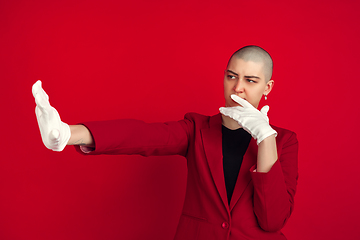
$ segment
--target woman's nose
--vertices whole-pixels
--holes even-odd
[[[239,79],[236,83],[236,85],[234,87],[235,92],[242,92],[244,89],[243,85],[244,86],[242,79]]]

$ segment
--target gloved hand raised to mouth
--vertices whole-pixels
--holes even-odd
[[[32,87],[32,92],[35,99],[36,105],[35,112],[37,119],[43,143],[49,149],[56,151],[62,151],[65,147],[70,139],[71,133],[69,125],[61,121],[60,117],[56,109],[50,105],[49,101],[49,97],[43,89],[42,84],[39,79]]]
[[[240,104],[242,106],[228,107],[222,107],[219,109],[222,114],[231,118],[238,122],[238,124],[251,134],[253,138],[257,140],[257,145],[266,138],[274,134],[277,136],[277,132],[269,126],[269,118],[267,117],[267,113],[269,110],[269,106],[264,106],[260,111],[254,107],[247,101],[233,94],[231,97],[234,101]]]

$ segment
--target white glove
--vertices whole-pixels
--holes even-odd
[[[40,79],[32,87],[32,92],[35,99],[36,105],[35,112],[37,119],[43,143],[49,149],[56,151],[62,151],[70,139],[71,133],[69,125],[61,121],[60,117],[56,109],[51,106],[49,102],[49,97],[46,93],[42,88]]]
[[[228,107],[222,107],[219,109],[222,114],[231,118],[238,122],[238,124],[244,128],[247,132],[251,134],[253,138],[257,140],[257,144],[258,144],[270,135],[275,134],[275,138],[277,136],[277,132],[269,126],[269,118],[267,117],[267,113],[269,110],[269,106],[264,106],[260,111],[254,107],[247,101],[235,95],[231,95],[231,98],[242,106]]]

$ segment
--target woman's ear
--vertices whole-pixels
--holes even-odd
[[[266,84],[265,90],[264,91],[264,95],[268,95],[271,91],[274,85],[274,80],[269,80]]]

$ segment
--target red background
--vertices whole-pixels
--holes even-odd
[[[186,163],[181,157],[99,156],[91,157],[81,156],[70,146],[60,153],[49,151],[42,144],[34,112],[35,103],[31,94],[31,85],[40,78],[53,106],[57,108],[65,122],[73,124],[83,121],[122,118],[136,118],[150,122],[182,119],[184,113],[192,111],[212,115],[223,105],[223,71],[232,52],[245,45],[254,44],[264,47],[273,57],[275,86],[267,101],[271,108],[269,114],[271,123],[297,132],[300,145],[298,190],[293,214],[283,231],[289,239],[359,239],[359,181],[359,86],[360,22],[359,18],[360,2],[353,0],[331,1],[187,1],[88,1],[1,1],[0,6],[1,149],[0,172],[0,239],[170,239],[174,236],[184,197],[186,176]]]

